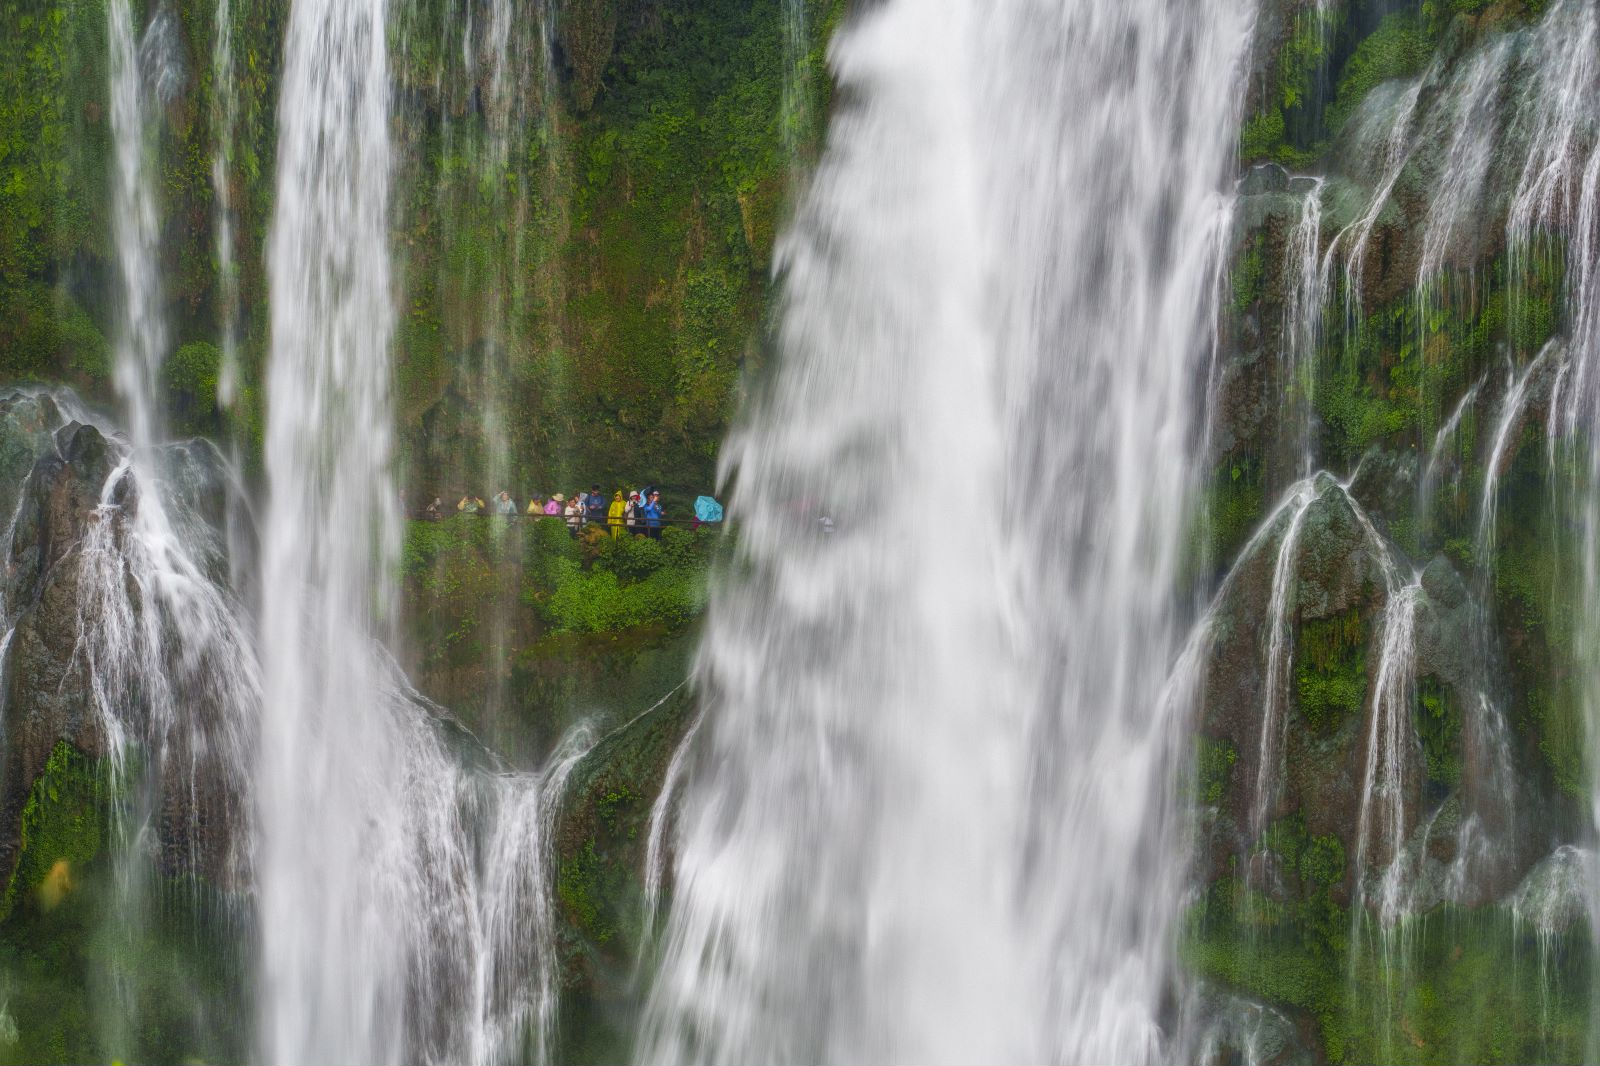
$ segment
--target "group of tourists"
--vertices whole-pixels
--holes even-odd
[[[659,490],[654,487],[625,492],[617,489],[608,502],[597,484],[585,492],[576,492],[569,496],[562,493],[530,495],[525,508],[521,508],[508,491],[501,491],[487,505],[482,498],[469,495],[463,496],[454,507],[457,514],[562,518],[572,536],[577,537],[589,526],[604,529],[614,538],[629,534],[659,539],[666,517]],[[446,507],[441,498],[435,497],[423,512],[423,517],[433,519],[444,518]],[[714,520],[702,514],[702,509],[697,506],[695,525],[722,518],[719,505]]]

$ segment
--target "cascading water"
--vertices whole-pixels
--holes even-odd
[[[1161,695],[1177,651],[1180,546],[1199,428],[1189,390],[1205,377],[1205,341],[1229,202],[1223,195],[1235,122],[1232,101],[1252,20],[1248,4],[922,5],[895,1],[863,12],[833,47],[843,97],[815,183],[779,256],[786,292],[777,380],[730,445],[747,571],[714,601],[701,666],[713,709],[705,727],[710,774],[687,790],[665,954],[642,1034],[641,1055],[650,1061],[1130,1061],[1159,1054],[1182,850],[1171,787],[1182,752],[1182,714]],[[838,521],[832,537],[814,532],[824,512]]]
[[[122,333],[116,367],[117,387],[128,409],[130,432],[136,448],[146,448],[155,442],[161,426],[159,371],[168,351],[159,266],[160,218],[148,171],[147,83],[160,84],[167,76],[161,69],[146,71],[133,23],[130,0],[111,0],[107,8],[111,117],[116,159],[114,194],[115,242],[122,283]],[[146,38],[158,46],[166,11],[159,8]],[[159,46],[147,50],[157,64],[165,58]]]
[[[1300,478],[1310,477],[1313,465],[1313,408],[1316,362],[1321,339],[1325,297],[1319,253],[1321,244],[1324,179],[1311,180],[1306,191],[1300,218],[1287,243],[1286,271],[1293,280],[1285,315],[1286,411],[1291,423],[1295,453],[1295,475]]]
[[[116,145],[115,242],[122,281],[122,306],[114,375],[128,418],[130,447],[120,447],[77,552],[77,650],[109,759],[116,831],[116,937],[133,958],[151,920],[149,891],[157,873],[208,878],[217,886],[242,886],[248,869],[240,845],[250,830],[247,778],[260,685],[239,605],[227,585],[228,545],[201,510],[209,500],[237,500],[239,488],[216,451],[203,443],[164,445],[160,377],[168,343],[160,268],[160,216],[152,175],[151,116],[169,103],[181,78],[172,11],[158,5],[140,39],[127,0],[113,0],[107,11],[112,129]],[[106,1047],[134,1049],[130,1021],[140,1013],[129,962],[112,961],[108,977],[117,1008],[100,1016]],[[72,401],[62,401],[77,423],[98,421]]]
[[[389,346],[393,325],[387,232],[390,170],[385,3],[300,0],[290,21],[280,122],[278,205],[272,238],[273,329],[267,449],[271,493],[263,541],[261,660],[265,684],[259,776],[261,827],[257,856],[263,964],[258,1043],[266,1061],[504,1060],[529,1048],[543,1062],[553,1021],[549,905],[544,886],[544,849],[561,786],[582,751],[569,746],[545,775],[483,777],[446,746],[435,712],[414,692],[381,647],[393,598],[396,509],[390,474]],[[474,826],[495,825],[481,854]]]
[[[216,200],[214,225],[220,305],[222,357],[217,386],[219,403],[230,406],[238,396],[240,311],[239,265],[236,259],[232,193],[228,176],[238,119],[238,92],[235,75],[232,0],[218,0],[214,16],[215,23],[212,54],[214,95],[212,120],[218,147],[212,161],[212,184]]]
[[[428,1048],[436,1037],[408,1000],[435,992],[434,955],[453,939],[467,939],[458,897],[469,881],[470,863],[451,839],[461,840],[451,768],[425,722],[417,719],[376,647],[391,603],[396,510],[390,475],[389,345],[394,322],[387,237],[390,171],[386,7],[383,1],[302,0],[294,5],[288,28],[280,119],[278,206],[271,239],[272,343],[266,454],[270,493],[263,543],[261,655],[265,682],[260,775],[262,831],[257,860],[264,963],[258,1040],[265,1061],[399,1062],[414,1041]]]
[[[1297,486],[1291,495],[1289,522],[1282,535],[1273,569],[1266,657],[1265,697],[1262,708],[1256,782],[1250,816],[1250,836],[1257,839],[1264,832],[1277,795],[1277,779],[1281,772],[1292,673],[1291,613],[1295,603],[1295,564],[1306,514],[1321,493],[1322,487],[1312,481]]]

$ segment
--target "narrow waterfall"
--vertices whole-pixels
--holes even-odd
[[[1287,242],[1286,271],[1293,280],[1285,312],[1286,341],[1284,349],[1286,375],[1285,396],[1295,457],[1296,477],[1310,478],[1314,461],[1313,415],[1317,357],[1323,333],[1322,322],[1326,301],[1320,257],[1324,180],[1316,177],[1307,186],[1300,217]]]
[[[429,816],[447,817],[453,797],[430,809],[412,786],[419,770],[441,770],[425,740],[426,723],[407,719],[377,648],[393,598],[396,506],[390,472],[389,348],[394,319],[387,234],[391,172],[385,0],[300,0],[290,12],[279,120],[277,211],[271,238],[272,334],[266,455],[270,494],[263,540],[261,655],[264,683],[260,777],[262,825],[258,869],[264,964],[259,1041],[264,1061],[399,1062],[405,1056],[407,1003],[426,938],[441,932],[425,919],[428,896],[467,872],[444,854],[419,869],[415,849],[429,840]]]
[[[235,207],[227,171],[234,151],[238,113],[238,92],[234,52],[234,11],[231,0],[219,0],[213,17],[215,22],[211,57],[214,91],[212,120],[217,146],[212,162],[211,179],[215,197],[215,247],[219,290],[222,360],[217,383],[218,399],[225,406],[237,401],[239,384],[240,305],[239,265],[236,260]]]
[[[168,336],[164,316],[159,256],[160,222],[148,160],[147,114],[151,104],[147,90],[157,88],[167,75],[162,69],[144,70],[146,49],[141,46],[134,27],[130,0],[111,0],[107,7],[111,119],[115,148],[114,203],[115,239],[124,306],[115,381],[129,412],[130,432],[136,448],[147,448],[157,440],[162,424],[159,372],[167,353]],[[152,66],[170,61],[160,44],[168,12],[159,8],[147,36]]]
[[[263,963],[258,1042],[265,1061],[403,1062],[419,1059],[494,1063],[523,1056],[545,1062],[553,1024],[554,978],[546,845],[564,781],[586,748],[581,732],[542,775],[489,774],[446,745],[438,711],[418,695],[383,648],[391,624],[398,509],[391,472],[389,374],[393,316],[388,236],[391,166],[385,3],[301,0],[290,22],[280,123],[278,206],[272,238],[273,327],[267,450],[271,494],[263,538],[261,654],[264,688],[259,780],[262,829],[256,853]]]
[[[704,729],[711,775],[688,783],[666,951],[642,1034],[641,1056],[657,1062],[1136,1061],[1164,1054],[1160,1004],[1166,990],[1183,849],[1170,785],[1183,752],[1184,716],[1161,698],[1178,650],[1181,542],[1200,427],[1192,387],[1205,380],[1209,321],[1229,203],[1223,192],[1236,120],[1232,100],[1253,16],[1248,5],[922,5],[898,1],[863,11],[833,46],[842,104],[812,189],[780,253],[784,298],[777,377],[727,449],[743,517],[740,577],[714,601],[700,667],[713,707]]]
[[[1291,696],[1292,658],[1291,630],[1296,601],[1296,565],[1301,533],[1307,512],[1325,487],[1309,480],[1297,486],[1289,501],[1290,517],[1279,544],[1273,570],[1266,653],[1265,697],[1262,708],[1256,782],[1249,823],[1251,837],[1258,838],[1265,832],[1277,798],[1279,777],[1283,774],[1284,739]]]

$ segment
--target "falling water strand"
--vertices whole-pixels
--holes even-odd
[[[1277,795],[1282,766],[1292,672],[1291,612],[1295,597],[1295,563],[1299,548],[1299,538],[1306,514],[1320,495],[1319,486],[1307,481],[1293,489],[1290,517],[1281,539],[1274,567],[1269,612],[1270,619],[1266,652],[1266,666],[1257,767],[1257,778],[1251,810],[1250,830],[1253,840],[1264,832]]]
[[[1600,827],[1600,659],[1591,653],[1600,637],[1600,448],[1593,443],[1593,428],[1600,423],[1600,219],[1600,137],[1592,120],[1600,101],[1600,10],[1584,0],[1557,0],[1539,27],[1533,48],[1540,61],[1524,87],[1524,107],[1533,108],[1533,132],[1526,151],[1526,164],[1509,212],[1508,237],[1513,250],[1532,256],[1541,236],[1565,234],[1568,367],[1558,377],[1562,405],[1551,412],[1572,458],[1571,496],[1576,514],[1562,519],[1576,525],[1574,548],[1582,581],[1573,644],[1587,735],[1592,824]],[[1600,879],[1588,879],[1591,911],[1600,906]],[[1552,470],[1560,453],[1553,444],[1550,453]]]
[[[239,267],[235,256],[232,193],[229,177],[238,118],[238,91],[234,72],[232,0],[217,0],[212,54],[213,84],[212,122],[217,147],[212,161],[212,182],[215,199],[215,246],[217,259],[222,360],[217,386],[217,400],[224,407],[230,407],[237,397],[239,385]]]
[[[1302,205],[1301,216],[1289,235],[1286,251],[1286,275],[1292,279],[1285,314],[1287,387],[1285,391],[1296,449],[1296,477],[1310,477],[1313,463],[1313,394],[1322,329],[1325,295],[1320,261],[1323,179],[1317,178],[1311,182]]]
[[[1424,509],[1432,507],[1433,490],[1438,484],[1440,469],[1445,457],[1446,449],[1454,442],[1467,414],[1473,407],[1485,382],[1486,377],[1480,377],[1463,395],[1436,434],[1419,484],[1419,502]]]
[[[1486,462],[1477,534],[1476,555],[1484,567],[1490,567],[1494,558],[1499,485],[1514,438],[1522,432],[1524,410],[1530,399],[1530,385],[1540,374],[1554,354],[1562,349],[1558,341],[1549,341],[1538,356],[1519,374],[1513,374],[1509,381]]]
[[[488,877],[479,904],[484,943],[474,976],[477,1021],[473,1028],[470,1061],[477,1066],[516,1061],[531,1031],[535,1063],[550,1062],[559,992],[554,909],[547,872],[553,865],[556,822],[569,779],[593,747],[594,731],[586,722],[570,733],[557,748],[544,771],[533,780],[521,775],[499,779],[494,784],[498,816],[483,858]]]
[[[1415,142],[1412,136],[1412,127],[1424,86],[1433,72],[1431,67],[1429,72],[1416,80],[1402,95],[1395,109],[1383,146],[1381,179],[1364,212],[1332,241],[1324,259],[1324,277],[1328,274],[1338,250],[1344,253],[1344,287],[1347,334],[1353,338],[1357,336],[1362,320],[1363,284],[1368,245],[1372,234],[1411,156]]]
[[[1498,98],[1504,86],[1506,70],[1515,50],[1510,39],[1503,39],[1474,57],[1450,90],[1456,108],[1445,119],[1449,145],[1442,162],[1441,180],[1431,196],[1422,242],[1422,251],[1416,283],[1425,310],[1431,305],[1431,287],[1447,262],[1462,228],[1471,225],[1478,211],[1482,191],[1500,133]]]
[[[136,36],[129,0],[112,0],[107,9],[110,111],[116,163],[112,191],[113,233],[122,294],[115,352],[115,381],[126,411],[131,447],[111,445],[117,456],[79,546],[76,598],[77,660],[87,675],[90,699],[105,741],[113,782],[115,935],[125,947],[136,944],[151,918],[147,887],[155,881],[158,844],[171,865],[158,872],[176,879],[204,877],[219,888],[240,888],[248,881],[245,847],[251,823],[247,792],[259,683],[240,606],[226,583],[226,544],[202,516],[206,501],[237,499],[237,483],[216,451],[205,444],[162,445],[161,369],[169,346],[160,276],[160,214],[152,178],[154,120],[174,100],[183,80],[179,29],[169,5],[155,5],[142,38]],[[102,1015],[102,1040],[113,1051],[131,1048],[129,1024],[141,1011],[131,998],[136,984],[114,951],[107,975],[121,1002]],[[132,781],[133,754],[138,753],[138,782]],[[75,421],[96,421],[79,407]],[[65,425],[63,435],[92,431]],[[62,397],[58,407],[78,406]]]
[[[1185,840],[1174,785],[1191,752],[1184,701],[1163,698],[1186,621],[1175,606],[1200,448],[1192,385],[1205,379],[1231,207],[1239,80],[1254,15],[1249,3],[889,3],[861,8],[830,48],[839,91],[825,155],[778,254],[784,289],[775,377],[725,448],[725,463],[738,470],[741,566],[713,601],[701,654],[706,772],[685,787],[663,957],[640,1035],[641,1058],[655,1062],[1136,1061],[1159,1056]],[[879,505],[889,484],[984,504],[911,525]],[[824,509],[837,523],[831,539],[813,535]]]
[[[128,411],[129,429],[136,448],[146,448],[155,441],[161,425],[159,375],[168,344],[159,271],[160,217],[147,166],[146,85],[129,0],[111,0],[107,8],[110,112],[115,154],[112,213],[116,258],[120,273],[123,308],[115,367],[115,382]],[[157,8],[156,21],[166,17],[165,9]]]
[[[395,324],[387,234],[391,173],[386,7],[382,0],[299,0],[292,9],[285,52],[276,211],[268,260],[273,295],[266,461],[270,492],[263,542],[261,657],[265,682],[259,778],[261,825],[257,850],[262,959],[258,1038],[262,1060],[304,1062],[502,1061],[531,1046],[543,1062],[553,1018],[552,936],[544,874],[554,806],[584,743],[570,742],[545,774],[489,777],[444,741],[440,713],[412,688],[383,644],[393,603],[398,526],[390,471],[390,344]],[[483,845],[483,825],[498,827]]]
[[[421,887],[402,867],[410,841],[406,739],[382,697],[387,683],[372,645],[381,624],[375,613],[387,606],[395,530],[389,474],[389,347],[393,323],[387,226],[391,171],[387,105],[388,81],[384,0],[299,0],[289,14],[279,117],[277,205],[270,246],[272,328],[266,457],[270,494],[263,544],[261,652],[265,682],[262,757],[261,913],[264,967],[259,1036],[264,1061],[399,1062],[402,1056],[410,945],[427,930],[404,928],[406,898]]]
[[[688,765],[688,757],[704,720],[703,715],[696,718],[680,742],[669,763],[656,799],[652,805],[648,826],[644,892],[644,927],[640,939],[640,953],[649,949],[654,935],[665,877],[664,866],[669,853],[667,838],[680,786]]]

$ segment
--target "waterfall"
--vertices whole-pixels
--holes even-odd
[[[1530,384],[1540,373],[1553,352],[1559,352],[1560,345],[1553,339],[1521,373],[1509,372],[1507,386],[1485,466],[1477,535],[1477,555],[1486,573],[1492,572],[1496,532],[1499,482],[1508,459],[1507,452],[1514,435],[1522,432],[1524,410],[1531,397],[1529,392]]]
[[[393,598],[391,567],[396,548],[395,502],[390,477],[389,345],[394,323],[387,235],[391,171],[385,0],[297,0],[288,23],[279,118],[277,204],[269,251],[272,310],[266,461],[270,492],[263,542],[261,655],[265,688],[259,778],[263,822],[258,861],[264,963],[258,1037],[264,1061],[399,1062],[413,952],[430,933],[426,894],[466,875],[444,855],[432,870],[410,863],[441,808],[418,808],[420,772],[448,770],[430,761],[423,723],[408,720],[392,696],[394,684],[374,646]]]
[[[147,82],[159,83],[165,76],[163,69],[144,70],[146,55],[159,65],[170,58],[159,46],[170,11],[159,7],[145,39],[156,47],[142,48],[136,37],[129,0],[111,0],[107,7],[110,114],[115,150],[112,208],[116,256],[121,278],[122,311],[115,371],[118,390],[127,406],[131,436],[137,448],[146,448],[155,442],[162,422],[160,372],[168,346],[159,263],[160,219],[147,159]]]
[[[644,899],[645,903],[644,926],[640,938],[640,953],[650,948],[660,910],[665,868],[668,858],[668,836],[674,815],[680,787],[687,771],[688,759],[704,719],[699,715],[684,734],[667,767],[659,793],[650,811],[644,874]]]
[[[813,186],[779,252],[785,291],[776,375],[725,450],[742,522],[738,576],[714,598],[700,665],[711,708],[701,734],[711,772],[686,788],[664,958],[640,1037],[648,1061],[1132,1061],[1159,1055],[1183,850],[1171,786],[1188,748],[1181,705],[1162,698],[1181,632],[1179,558],[1201,436],[1191,389],[1205,378],[1236,121],[1233,106],[1253,15],[1248,3],[918,4],[899,0],[861,11],[832,45],[841,103]],[[837,520],[833,537],[812,535],[820,513]]]
[[[1411,156],[1414,145],[1413,124],[1424,87],[1432,73],[1432,69],[1401,93],[1382,143],[1382,175],[1376,190],[1362,213],[1331,242],[1324,259],[1324,275],[1330,273],[1336,252],[1342,252],[1344,257],[1343,279],[1346,313],[1346,331],[1352,337],[1357,336],[1362,323],[1363,289],[1366,256],[1371,236]],[[1324,292],[1329,289],[1326,279],[1323,283]]]
[[[554,865],[556,820],[568,780],[594,745],[593,732],[585,722],[567,736],[554,752],[545,771],[533,781],[511,777],[497,781],[498,814],[485,853],[486,882],[478,909],[485,945],[478,955],[474,979],[474,1018],[469,1059],[476,1066],[520,1061],[520,1052],[531,1043],[533,1064],[551,1062],[559,997],[556,933],[549,871]]]
[[[270,490],[263,540],[261,658],[264,687],[258,784],[262,822],[256,856],[263,960],[258,1041],[264,1061],[504,1061],[528,1047],[544,1062],[554,1021],[553,920],[545,882],[548,841],[564,783],[587,746],[585,733],[567,743],[542,775],[487,774],[446,745],[437,710],[412,689],[383,647],[393,606],[397,516],[390,450],[389,349],[394,326],[388,235],[391,169],[385,2],[381,0],[298,0],[288,28],[280,128],[277,212],[271,237],[272,333],[266,456]]]
[[[1322,319],[1326,297],[1319,257],[1322,226],[1322,202],[1324,179],[1312,179],[1304,198],[1300,217],[1286,243],[1286,273],[1292,280],[1285,312],[1287,382],[1285,390],[1285,409],[1292,423],[1296,449],[1296,476],[1304,479],[1311,475],[1313,464],[1313,405],[1317,360],[1322,334]]]
[[[1430,307],[1430,287],[1445,266],[1461,229],[1474,225],[1482,192],[1500,133],[1500,96],[1506,85],[1505,77],[1514,49],[1511,38],[1502,38],[1477,56],[1458,74],[1451,93],[1456,107],[1444,120],[1449,146],[1442,164],[1441,182],[1431,198],[1423,235],[1421,259],[1417,274],[1417,285],[1425,313]]]
[[[1293,651],[1291,633],[1296,577],[1294,570],[1302,526],[1309,508],[1321,496],[1322,486],[1312,481],[1297,485],[1291,494],[1289,523],[1282,536],[1274,565],[1268,614],[1270,619],[1267,642],[1265,692],[1262,709],[1256,780],[1249,827],[1252,839],[1259,838],[1265,830],[1277,795],[1289,706]]]
[[[78,547],[75,608],[80,660],[110,766],[115,876],[111,942],[117,945],[100,977],[112,991],[112,1007],[98,1018],[105,1047],[133,1050],[139,1010],[133,977],[142,938],[153,921],[152,886],[160,875],[207,879],[220,888],[240,887],[249,876],[241,842],[249,835],[248,773],[260,684],[239,604],[226,582],[228,552],[223,536],[202,517],[203,498],[239,499],[239,486],[216,451],[203,443],[164,445],[161,371],[170,346],[161,279],[161,219],[153,172],[155,116],[172,101],[182,77],[175,15],[167,5],[157,5],[142,36],[137,36],[128,0],[112,0],[107,9],[110,111],[116,163],[113,186],[114,242],[122,285],[114,370],[129,429],[128,444],[112,443],[113,462]],[[64,395],[53,401],[65,414],[57,446],[99,420]]]

